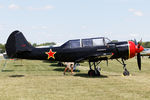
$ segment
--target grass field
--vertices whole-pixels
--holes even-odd
[[[109,65],[110,66],[106,66],[106,62],[101,62],[102,69],[101,73],[104,77],[98,77],[92,78],[88,77],[87,73],[88,71],[88,63],[82,63],[81,66],[80,66],[76,68],[80,71],[73,76],[68,72],[65,76],[63,75],[64,67],[57,66],[57,64],[55,63],[51,63],[42,61],[30,60],[20,60],[16,61],[10,60],[7,61],[7,64],[3,71],[0,72],[0,100],[150,100],[150,59],[146,58],[142,59],[142,71],[139,71],[137,65],[136,58],[135,60],[134,58],[127,61],[126,60],[128,70],[129,70],[132,75],[133,76],[123,77],[122,74],[123,70],[121,64],[114,60],[110,60]],[[0,60],[0,69],[2,69],[4,62],[1,57]]]

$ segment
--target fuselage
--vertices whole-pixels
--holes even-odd
[[[73,48],[63,48],[62,46],[58,47],[48,48],[33,48],[32,51],[21,52],[16,55],[18,57],[16,58],[31,59],[48,60],[55,61],[70,62],[79,62],[84,60],[95,61],[101,60],[114,59],[121,58],[126,59],[130,58],[130,53],[131,55],[129,48],[130,50],[130,45],[128,41],[123,41],[125,42],[111,42],[106,45],[98,46],[85,47]],[[48,54],[45,53],[50,51],[55,52],[54,57],[51,57],[48,59]]]
[[[71,62],[78,63],[87,60],[89,63],[90,68],[89,73],[88,71],[89,76],[100,75],[100,73],[97,67],[95,66],[98,66],[94,63],[102,60],[115,59],[121,58],[122,59],[122,63],[120,62],[123,66],[124,71],[123,74],[124,75],[129,75],[129,73],[126,68],[126,63],[125,65],[124,61],[137,55],[137,59],[139,70],[141,70],[141,61],[140,52],[144,50],[144,49],[139,42],[138,44],[135,39],[134,43],[133,41],[129,41],[113,42],[108,39],[109,38],[102,37],[92,38],[80,39],[70,40],[65,43],[59,47],[58,47],[36,48],[31,45],[26,39],[22,33],[22,32],[15,30],[17,31],[12,32],[8,39],[6,44],[5,46],[8,57],[13,58],[29,59],[38,60],[61,61],[59,62]],[[94,68],[94,70],[92,70],[91,65],[92,67],[91,62],[93,62]]]
[[[80,39],[70,40],[65,43],[59,47],[40,48],[36,48],[29,44],[25,37],[24,36],[20,31],[15,31],[13,32],[12,32],[7,41],[6,46],[7,55],[11,58],[31,59],[44,60],[58,61],[65,62],[80,62],[85,60],[92,61],[96,62],[95,61],[112,59],[116,59],[120,58],[125,59],[125,60],[133,57],[138,53],[140,53],[143,49],[143,47],[139,45],[135,45],[135,43],[131,41],[113,42],[108,39],[109,38],[101,37],[92,38]]]

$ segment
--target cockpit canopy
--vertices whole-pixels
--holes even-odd
[[[66,48],[78,48],[87,47],[100,46],[104,46],[108,43],[112,41],[107,38],[103,37],[97,37],[99,38],[94,38],[80,39],[70,40],[63,44],[61,47]]]

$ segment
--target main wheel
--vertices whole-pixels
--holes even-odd
[[[88,71],[88,75],[91,77],[94,77],[95,75],[95,71],[91,69],[91,70]]]

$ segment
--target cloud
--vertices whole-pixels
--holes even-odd
[[[143,13],[141,11],[137,11],[133,13],[137,16],[143,16]]]
[[[48,29],[48,27],[46,26],[41,26],[42,29]]]
[[[131,33],[130,36],[133,37],[138,37],[139,35],[140,34]]]
[[[52,5],[46,5],[48,6],[38,7],[31,7],[33,6],[26,8],[29,10],[50,10],[54,8]]]
[[[3,8],[2,4],[1,6],[0,4],[0,8]]]
[[[32,29],[46,29],[44,30],[48,29],[48,26],[43,25],[37,26],[38,25],[34,26],[31,26]]]
[[[54,7],[50,5],[46,5],[48,6],[43,7],[43,9],[48,10],[50,10],[54,8]]]
[[[128,11],[133,12],[136,10],[131,8],[129,9],[128,10]]]
[[[25,6],[27,7],[23,6],[22,7],[16,4],[10,4],[9,6],[8,4],[8,9],[15,10],[21,9],[22,10],[36,11],[45,11],[43,10],[47,11],[51,10],[55,7],[51,5],[48,5],[40,7],[36,7],[30,6],[29,7]],[[0,9],[3,8],[5,8],[1,5],[0,4]]]
[[[87,27],[88,26],[84,25],[80,27],[83,29],[87,29]]]
[[[17,5],[15,4],[11,4],[7,7],[10,9],[15,9],[13,10],[18,9],[21,8]]]
[[[130,12],[131,12],[136,16],[143,16],[144,15],[143,12],[139,11],[135,9],[130,8],[130,9],[127,10]]]
[[[31,26],[32,29],[38,29],[38,27],[36,26]]]
[[[0,24],[0,31],[3,31],[5,29],[5,25]]]

